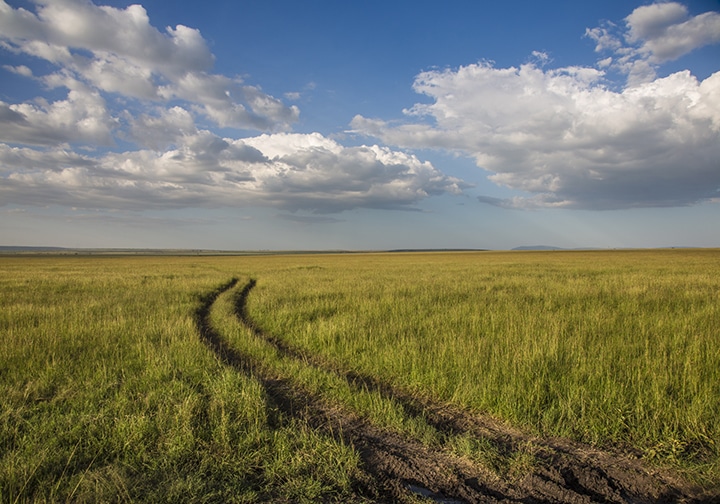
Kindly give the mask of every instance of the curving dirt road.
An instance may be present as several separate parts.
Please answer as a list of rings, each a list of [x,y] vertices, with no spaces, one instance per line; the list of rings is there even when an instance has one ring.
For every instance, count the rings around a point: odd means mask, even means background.
[[[286,415],[300,419],[312,428],[354,447],[362,458],[365,473],[359,475],[356,484],[357,494],[377,502],[407,502],[421,495],[434,502],[600,503],[685,503],[720,502],[720,496],[701,495],[698,491],[644,467],[639,460],[598,450],[563,439],[540,439],[509,428],[491,419],[443,404],[411,396],[375,377],[363,375],[309,354],[277,337],[266,333],[253,322],[246,312],[246,301],[256,282],[251,280],[235,293],[235,312],[240,321],[285,356],[344,378],[352,387],[375,391],[400,405],[408,416],[419,416],[442,434],[469,436],[493,445],[498,453],[507,457],[522,451],[532,453],[535,462],[524,475],[504,478],[480,465],[453,454],[449,448],[427,446],[418,441],[380,427],[342,406],[300,388],[274,370],[232,348],[212,326],[209,320],[210,307],[221,294],[237,286],[238,280],[233,279],[205,297],[196,314],[196,322],[201,338],[223,363],[261,382],[272,406]]]

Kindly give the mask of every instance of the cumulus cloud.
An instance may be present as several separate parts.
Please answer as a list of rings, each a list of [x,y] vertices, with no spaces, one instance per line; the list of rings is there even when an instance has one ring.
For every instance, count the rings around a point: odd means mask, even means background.
[[[345,147],[319,134],[280,134],[298,120],[299,111],[240,78],[212,73],[214,58],[199,30],[180,25],[159,30],[153,26],[143,6],[133,4],[125,9],[96,5],[86,0],[34,0],[34,11],[12,7],[0,0],[0,49],[27,57],[28,65],[4,66],[4,70],[32,79],[52,91],[53,100],[39,98],[23,103],[0,102],[0,157],[0,204],[37,205],[57,204],[81,208],[151,208],[241,206],[260,205],[287,211],[300,210],[322,214],[357,208],[409,208],[430,195],[461,192],[464,182],[447,176],[419,158],[377,146]],[[218,126],[272,132],[265,135],[241,139],[223,138],[197,124],[209,122]],[[48,65],[36,65],[35,58],[50,64],[51,72],[47,73]]]
[[[608,21],[602,26],[586,30],[586,36],[596,41],[596,52],[613,53],[613,67],[628,74],[628,82],[633,85],[653,80],[656,76],[655,68],[659,64],[676,59],[700,47],[720,42],[720,12],[707,12],[691,17],[686,6],[675,2],[664,2],[638,7],[624,19],[624,26],[619,26]]]
[[[410,148],[442,148],[471,155],[494,183],[530,194],[507,199],[480,196],[480,202],[505,207],[552,207],[598,209],[689,205],[702,201],[716,201],[720,187],[720,72],[700,81],[687,70],[658,79],[657,65],[679,58],[697,48],[720,41],[720,13],[708,12],[692,17],[686,7],[673,1],[638,7],[619,24],[607,22],[585,33],[596,42],[595,51],[604,55],[595,68],[584,67],[546,68],[549,60],[543,53],[533,52],[531,62],[519,67],[497,68],[485,61],[455,69],[425,71],[415,78],[414,90],[432,100],[406,109],[404,121],[388,121],[358,115],[350,123],[355,132],[381,139],[386,144]],[[607,70],[619,70],[627,75],[627,86],[618,91],[608,87]]]
[[[25,65],[11,66],[13,65],[3,65],[3,68],[13,73],[26,77],[32,77],[33,74],[31,69]]]
[[[145,9],[139,5],[132,5],[124,9],[96,5],[84,0],[36,0],[36,13],[20,8],[14,8],[0,0],[0,46],[5,50],[42,59],[56,66],[60,76],[72,78],[99,92],[143,100],[166,101],[180,99],[192,103],[195,110],[222,126],[270,131],[285,130],[298,118],[299,110],[295,107],[287,107],[279,100],[264,93],[257,86],[243,85],[241,80],[210,73],[215,59],[199,30],[181,25],[160,31],[152,25]],[[19,74],[32,76],[32,69],[20,66],[6,69]]]
[[[199,31],[180,25],[174,28],[167,27],[164,34],[152,26],[144,8],[139,5],[132,5],[124,9],[95,5],[87,1],[69,0],[38,1],[36,15],[22,8],[13,9],[4,0],[0,0],[0,32],[7,43],[16,51],[42,58],[52,63],[71,66],[91,80],[93,76],[104,77],[106,73],[117,75],[127,73],[128,77],[147,82],[155,71],[166,77],[174,76],[179,77],[189,72],[201,72],[209,70],[213,63],[213,57]],[[101,67],[105,67],[105,72],[96,71]],[[87,53],[93,54],[91,58],[86,57]]]
[[[0,101],[0,141],[33,145],[51,145],[69,142],[78,142],[95,145],[109,145],[113,143],[112,132],[117,123],[107,110],[105,101],[99,93],[76,81],[71,80],[66,82],[70,89],[66,100],[60,100],[50,103],[42,98],[33,103],[10,104]]]
[[[264,94],[258,87],[243,85],[241,80],[218,75],[192,73],[184,76],[171,85],[159,88],[159,93],[167,100],[178,98],[196,103],[195,109],[203,113],[221,127],[236,126],[260,130],[286,129],[299,118],[299,109],[295,106],[287,107],[279,100]],[[245,101],[247,107],[238,101],[239,97]]]
[[[531,196],[499,201],[485,198],[483,202],[514,207],[555,207],[596,209],[688,205],[717,197],[720,184],[720,72],[700,82],[687,70],[616,92],[603,85],[604,71],[591,68],[575,67],[545,70],[529,64],[516,68],[496,68],[487,62],[457,68],[424,72],[415,79],[414,90],[431,98],[432,103],[418,104],[406,111],[407,120],[400,124],[356,115],[351,124],[355,131],[379,138],[387,144],[411,148],[440,148],[463,152],[475,158],[477,165],[491,172],[489,179],[501,185],[526,192]]]
[[[690,17],[686,7],[677,3],[670,2],[638,7],[626,19],[629,30],[627,37],[629,42],[641,42],[640,51],[649,55],[651,61],[658,63],[675,59],[697,48],[720,41],[720,12],[707,12],[696,16]]]
[[[175,143],[179,138],[197,133],[197,129],[193,118],[190,112],[179,106],[175,106],[169,109],[159,109],[154,113],[144,113],[135,118],[128,114],[129,130],[129,138],[134,142],[142,147],[157,150],[162,150]]]
[[[184,135],[176,148],[163,151],[149,150],[106,154],[101,157],[84,156],[61,149],[42,151],[30,148],[0,145],[0,201],[6,204],[41,205],[55,204],[89,208],[129,208],[136,209],[196,206],[204,207],[261,205],[289,211],[303,210],[320,214],[338,212],[354,208],[409,208],[430,195],[461,192],[465,185],[460,180],[444,175],[430,164],[410,155],[377,146],[344,147],[320,134],[272,134],[243,139],[223,139],[205,130]]]

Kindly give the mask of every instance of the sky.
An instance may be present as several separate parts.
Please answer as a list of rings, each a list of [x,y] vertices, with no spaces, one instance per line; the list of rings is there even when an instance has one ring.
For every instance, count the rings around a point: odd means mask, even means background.
[[[330,0],[180,0],[174,1],[0,0],[0,245],[99,248],[167,248],[245,250],[379,250],[413,248],[509,249],[532,244],[569,248],[720,247],[720,1],[714,0],[671,2],[612,0],[597,2],[516,0],[512,2],[406,0],[349,2]]]

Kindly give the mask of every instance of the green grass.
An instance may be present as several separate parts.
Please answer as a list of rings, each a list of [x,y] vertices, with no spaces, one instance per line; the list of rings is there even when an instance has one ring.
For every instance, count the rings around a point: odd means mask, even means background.
[[[651,462],[678,468],[696,480],[719,483],[720,471],[720,250],[670,250],[662,251],[328,255],[248,257],[2,257],[0,265],[0,501],[188,501],[217,502],[351,500],[360,458],[352,449],[269,407],[262,385],[221,363],[199,338],[194,317],[203,297],[233,277],[258,279],[248,301],[248,313],[266,331],[333,367],[373,376],[411,393],[496,416],[540,434],[567,436],[600,446],[638,449]],[[231,344],[306,389],[368,417],[377,423],[434,444],[445,440],[453,449],[504,473],[532,464],[532,451],[515,453],[510,461],[470,438],[442,439],[420,419],[408,417],[397,404],[372,392],[353,389],[338,375],[282,355],[242,326],[232,312],[234,291],[228,291],[212,307],[213,324]]]
[[[249,299],[249,310],[261,326],[301,347],[362,372],[378,376],[413,391],[501,417],[545,435],[563,435],[602,446],[638,448],[649,459],[680,466],[720,480],[720,286],[720,254],[716,251],[668,251],[646,251],[395,255],[334,259],[307,259],[292,269],[259,276],[257,292]]]
[[[307,393],[322,397],[333,404],[337,404],[361,416],[368,417],[378,426],[399,431],[430,444],[438,444],[440,435],[427,424],[423,418],[409,417],[405,414],[401,405],[394,401],[382,396],[379,392],[353,386],[342,376],[323,366],[310,364],[305,358],[285,355],[261,337],[257,337],[236,318],[236,291],[230,291],[219,297],[211,313],[212,324],[228,341],[232,346],[240,351],[245,357],[262,366],[269,377],[279,377],[290,380],[298,387]]]
[[[202,294],[225,282],[238,261],[170,258],[73,259],[67,258],[4,258],[0,260],[0,333],[3,339],[0,352],[0,502],[58,501],[233,502],[268,500],[312,501],[330,495],[349,497],[349,478],[357,464],[356,453],[287,418],[269,419],[264,392],[258,383],[220,364],[199,339],[193,318]]]

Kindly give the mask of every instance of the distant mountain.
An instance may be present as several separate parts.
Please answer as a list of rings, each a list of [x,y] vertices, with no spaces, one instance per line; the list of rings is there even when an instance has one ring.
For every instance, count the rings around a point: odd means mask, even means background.
[[[544,251],[559,250],[563,250],[562,248],[558,247],[542,245],[529,245],[527,246],[521,246],[513,248],[512,250],[517,251]]]

